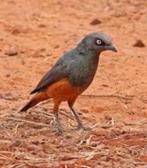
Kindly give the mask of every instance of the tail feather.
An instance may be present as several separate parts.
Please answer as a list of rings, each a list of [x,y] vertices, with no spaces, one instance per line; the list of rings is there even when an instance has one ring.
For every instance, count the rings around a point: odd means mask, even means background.
[[[48,97],[46,93],[42,92],[37,94],[23,107],[20,111],[20,112],[24,112],[28,110],[30,108],[34,106],[40,102],[45,100],[49,98]]]
[[[24,112],[28,110],[30,108],[37,104],[38,103],[32,100],[30,100],[20,111],[20,112]]]

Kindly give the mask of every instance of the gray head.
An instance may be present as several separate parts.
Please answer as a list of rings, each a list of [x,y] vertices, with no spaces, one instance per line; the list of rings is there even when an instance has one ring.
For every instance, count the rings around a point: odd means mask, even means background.
[[[88,34],[80,43],[79,46],[82,50],[83,49],[94,51],[94,52],[99,54],[100,53],[103,51],[110,50],[116,52],[117,52],[117,49],[113,46],[111,37],[106,34],[102,32],[96,32]]]

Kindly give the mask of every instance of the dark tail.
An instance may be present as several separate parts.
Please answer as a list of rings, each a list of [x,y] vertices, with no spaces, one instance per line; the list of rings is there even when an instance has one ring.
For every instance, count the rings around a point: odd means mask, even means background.
[[[48,97],[46,93],[45,92],[41,92],[37,94],[23,107],[20,111],[20,112],[24,112],[28,110],[30,108],[34,106],[40,102],[45,100],[49,98]]]
[[[19,111],[21,112],[25,112],[26,111],[33,106],[37,104],[38,103],[36,103],[31,100],[32,101],[30,101]]]

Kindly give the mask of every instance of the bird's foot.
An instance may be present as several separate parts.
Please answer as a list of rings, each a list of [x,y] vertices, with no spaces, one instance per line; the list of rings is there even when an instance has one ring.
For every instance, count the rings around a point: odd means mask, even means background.
[[[63,134],[64,133],[60,131],[56,131],[55,135],[58,136],[62,136]]]
[[[56,130],[57,128],[56,135],[58,135],[59,136],[63,134],[63,130],[59,119],[58,112],[56,112],[55,114],[54,112],[55,120],[55,124]]]
[[[90,131],[92,129],[88,127],[86,127],[82,124],[80,123],[77,127],[77,129],[83,129],[85,131]]]
[[[60,129],[57,128],[57,130],[55,134],[55,135],[59,136],[63,135],[63,131],[60,127]]]

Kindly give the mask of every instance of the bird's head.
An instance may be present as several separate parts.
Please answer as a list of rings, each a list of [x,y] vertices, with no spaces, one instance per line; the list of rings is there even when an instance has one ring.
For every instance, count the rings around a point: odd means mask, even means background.
[[[81,42],[79,45],[80,45],[80,49],[81,48],[85,49],[84,48],[95,52],[99,54],[100,53],[103,51],[110,50],[114,52],[117,52],[117,49],[113,46],[111,37],[106,34],[102,32],[93,32],[95,33],[91,33],[86,36]]]

